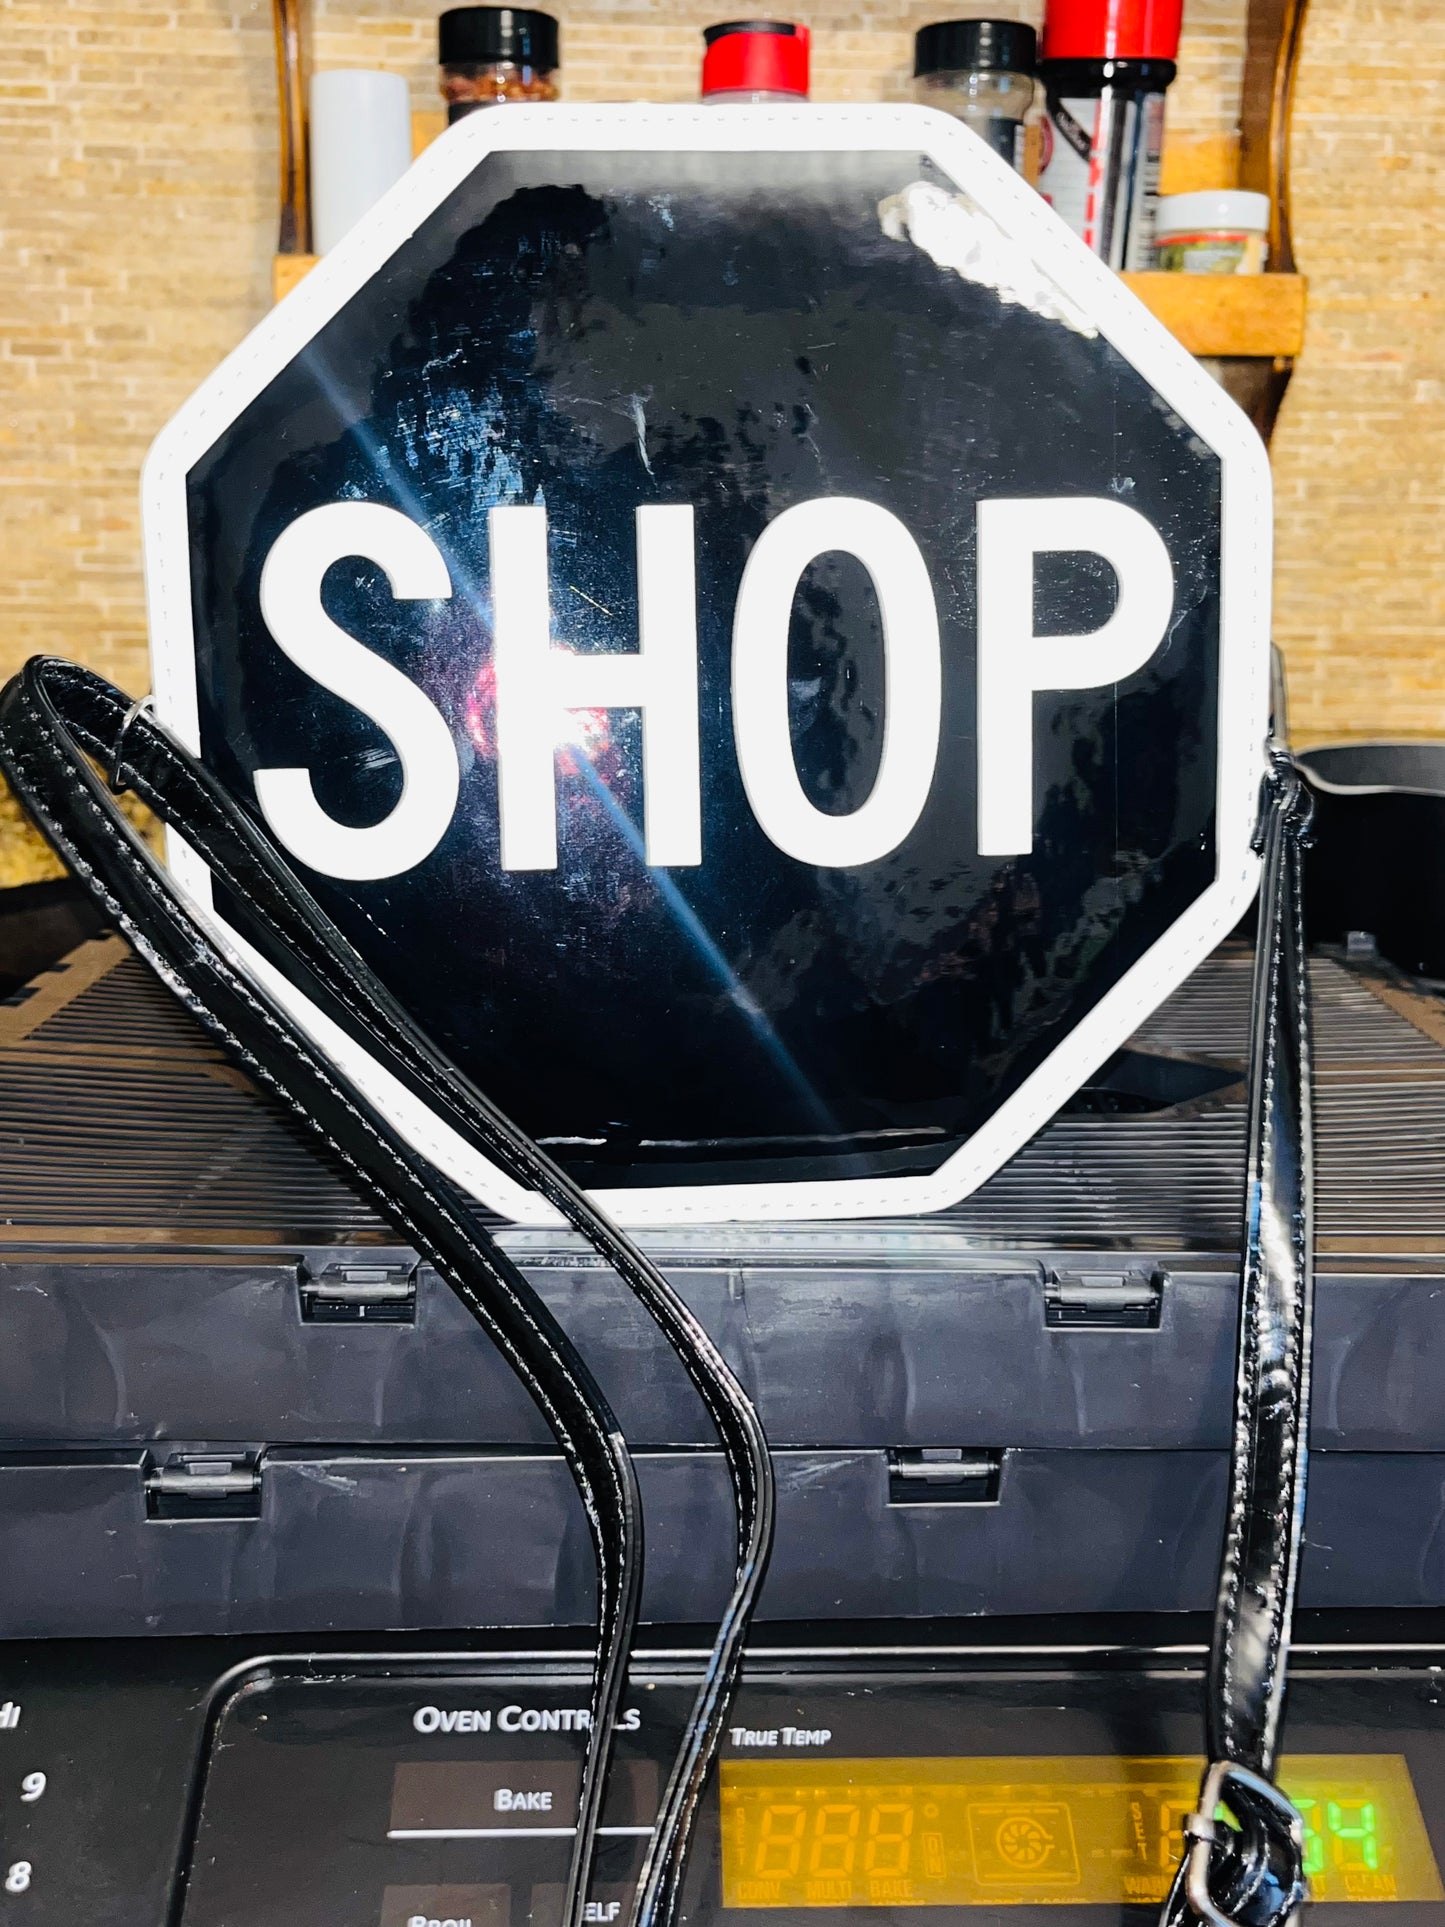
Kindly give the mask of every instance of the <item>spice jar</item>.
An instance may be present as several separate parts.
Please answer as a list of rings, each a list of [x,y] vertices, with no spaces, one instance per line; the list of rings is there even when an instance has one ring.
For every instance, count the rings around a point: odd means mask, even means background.
[[[1047,0],[1039,74],[1045,88],[1044,163],[1039,182],[1040,192],[1088,247],[1114,269],[1138,271],[1154,266],[1154,228],[1167,89],[1176,76],[1183,0]]]
[[[488,6],[465,6],[443,12],[439,21],[440,84],[451,124],[477,108],[521,101],[554,101],[559,98],[559,28],[556,18],[539,10]]]
[[[1270,202],[1267,194],[1240,190],[1193,191],[1159,198],[1155,224],[1157,265],[1161,270],[1208,274],[1255,274],[1264,272],[1268,253]]]
[[[921,104],[944,110],[965,123],[1019,172],[1036,179],[1038,147],[1031,111],[1034,103],[1038,40],[1032,27],[1012,20],[962,19],[925,25],[915,36],[914,98]]]
[[[810,29],[800,24],[762,20],[742,20],[704,28],[705,51],[702,70],[701,98],[704,102],[746,104],[806,102],[809,94]]]

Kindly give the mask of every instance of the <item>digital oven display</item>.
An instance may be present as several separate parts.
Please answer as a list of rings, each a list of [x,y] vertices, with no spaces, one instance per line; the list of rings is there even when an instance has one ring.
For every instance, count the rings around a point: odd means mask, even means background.
[[[883,1908],[1163,1902],[1182,1849],[1182,1821],[1196,1806],[1201,1763],[1185,1757],[1032,1756],[1025,1757],[724,1760],[720,1782],[722,1900],[727,1909]],[[1406,1761],[1396,1754],[1290,1756],[1282,1781],[1306,1823],[1307,1873],[1316,1901],[1441,1901],[1445,1896]]]
[[[898,1660],[754,1671],[745,1680],[700,1811],[681,1907],[691,1927],[904,1927],[920,1908],[937,1927],[1150,1927],[1182,1850],[1182,1822],[1198,1800],[1200,1669],[1188,1660],[1008,1667],[992,1654],[906,1670]],[[176,1927],[561,1927],[586,1742],[586,1665],[448,1660],[425,1672],[394,1659],[332,1667],[307,1659],[269,1661],[232,1680],[214,1719]],[[1370,1902],[1385,1903],[1391,1927],[1445,1927],[1445,1703],[1435,1665],[1296,1663],[1282,1779],[1303,1813],[1314,1907],[1307,1927],[1370,1927]],[[626,1927],[696,1681],[682,1665],[636,1666],[619,1721],[586,1906],[587,1927]]]

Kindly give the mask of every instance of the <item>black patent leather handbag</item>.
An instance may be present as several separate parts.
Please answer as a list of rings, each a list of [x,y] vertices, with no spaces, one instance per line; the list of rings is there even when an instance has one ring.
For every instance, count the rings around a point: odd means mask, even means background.
[[[241,898],[323,999],[343,1006],[376,1057],[404,1082],[424,1086],[434,1110],[513,1178],[541,1194],[637,1294],[678,1354],[711,1415],[731,1474],[737,1545],[736,1578],[660,1808],[634,1905],[633,1927],[670,1927],[677,1917],[691,1828],[719,1742],[767,1565],[775,1510],[771,1463],[758,1415],[711,1339],[648,1258],[415,1027],[328,919],[255,823],[145,710],[91,672],[59,659],[35,657],[0,695],[0,766],[50,844],[146,962],[249,1073],[289,1107],[438,1271],[502,1351],[552,1428],[585,1506],[598,1569],[598,1632],[590,1731],[564,1921],[582,1927],[614,1724],[636,1624],[642,1571],[642,1525],[631,1453],[585,1361],[459,1192],[396,1132],[190,909],[113,800],[129,788],[201,855],[224,888]],[[1249,1141],[1231,1477],[1206,1703],[1206,1773],[1161,1927],[1283,1927],[1306,1899],[1301,1819],[1274,1784],[1304,1504],[1312,1281],[1312,1192],[1309,997],[1300,890],[1308,795],[1290,758],[1276,750],[1263,788],[1258,836],[1263,868],[1252,1021]]]

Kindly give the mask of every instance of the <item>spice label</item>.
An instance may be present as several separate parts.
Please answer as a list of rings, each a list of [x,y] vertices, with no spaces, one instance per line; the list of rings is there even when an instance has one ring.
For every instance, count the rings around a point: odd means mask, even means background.
[[[1040,191],[1072,230],[1115,270],[1143,271],[1153,266],[1154,226],[1163,131],[1164,95],[1151,93],[1136,101],[1106,93],[1098,97],[1048,98],[1047,157],[1040,180]]]
[[[1260,233],[1243,231],[1233,234],[1216,231],[1198,234],[1172,234],[1156,243],[1157,266],[1160,270],[1204,274],[1251,274],[1263,272],[1267,253],[1267,242]]]

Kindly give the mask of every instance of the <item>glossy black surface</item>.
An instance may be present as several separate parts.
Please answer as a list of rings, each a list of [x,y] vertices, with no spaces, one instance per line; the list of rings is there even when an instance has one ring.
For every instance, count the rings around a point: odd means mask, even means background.
[[[347,823],[377,821],[398,795],[397,763],[385,738],[283,658],[260,620],[258,573],[277,534],[307,508],[351,497],[388,503],[424,524],[445,553],[456,591],[450,603],[393,603],[378,570],[343,563],[326,580],[328,612],[416,679],[450,719],[464,771],[452,828],[426,863],[384,883],[306,882],[439,1044],[580,1176],[612,1183],[688,1181],[748,1162],[747,1176],[844,1176],[936,1168],[1213,878],[1218,587],[1218,463],[1111,347],[966,282],[880,230],[878,202],[930,170],[908,153],[892,156],[492,156],[217,443],[189,480],[203,753],[243,798],[257,766],[309,765],[321,804]],[[944,738],[929,803],[901,849],[862,869],[812,871],[777,851],[750,814],[733,754],[728,689],[732,603],[749,548],[781,509],[823,495],[862,495],[901,516],[929,563],[944,641]],[[640,860],[641,787],[635,714],[595,715],[559,756],[559,869],[525,874],[499,869],[488,628],[487,509],[537,501],[548,509],[554,639],[575,648],[636,649],[634,512],[641,503],[691,503],[696,511],[705,860],[698,869],[650,870]],[[1149,666],[1123,685],[1037,699],[1035,855],[1007,862],[974,855],[974,511],[979,496],[1115,495],[1148,515],[1169,547],[1177,581],[1174,626]],[[833,555],[806,573],[793,613],[790,693],[797,768],[817,807],[844,813],[867,798],[881,750],[881,661],[876,609],[860,564]],[[1106,619],[1114,592],[1107,567],[1063,555],[1037,572],[1039,630],[1082,632]]]

